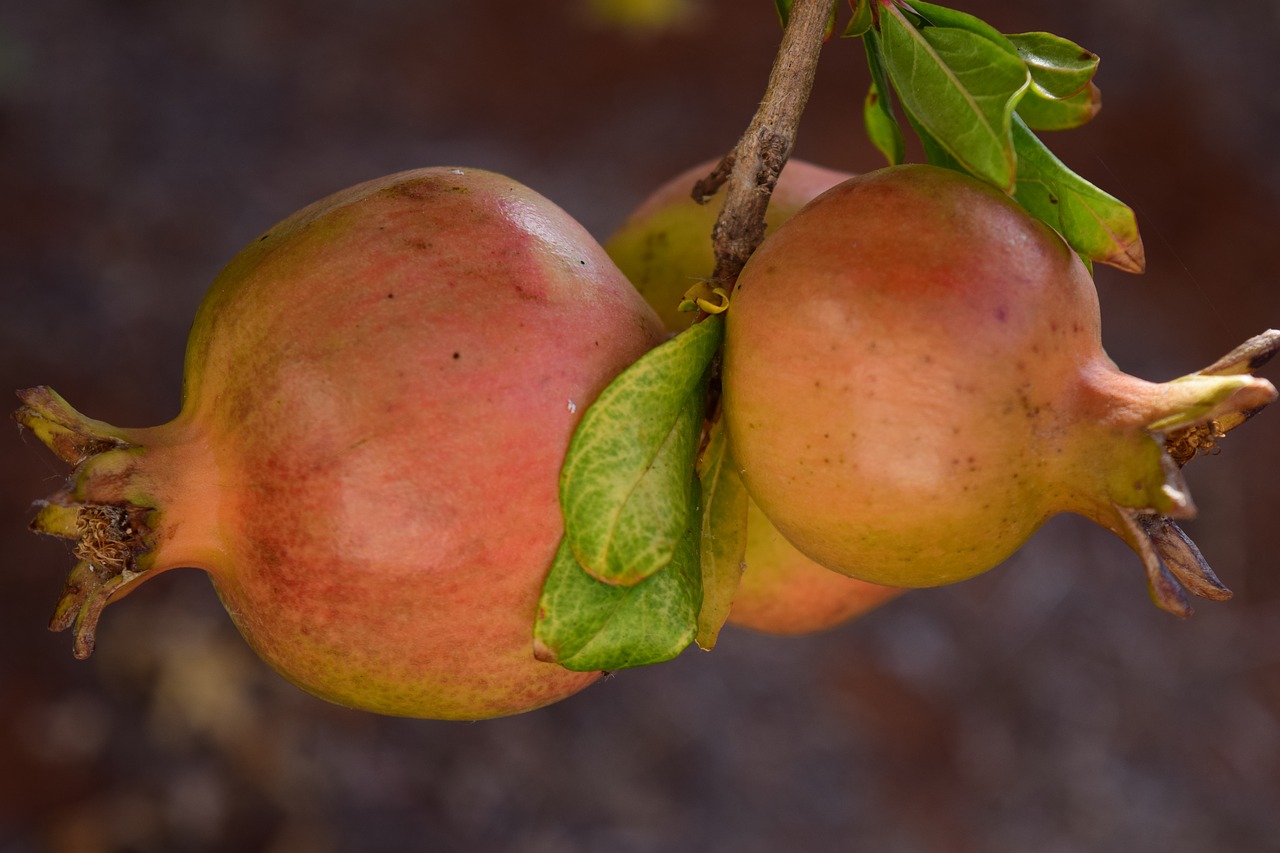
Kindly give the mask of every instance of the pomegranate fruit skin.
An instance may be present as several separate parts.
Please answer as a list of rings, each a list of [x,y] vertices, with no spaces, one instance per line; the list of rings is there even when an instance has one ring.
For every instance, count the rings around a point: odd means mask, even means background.
[[[747,540],[743,574],[728,619],[728,623],[762,633],[787,636],[809,634],[834,628],[875,609],[903,593],[903,589],[863,581],[828,569],[805,556],[780,533],[754,501],[748,498]]]
[[[952,171],[928,165],[890,167],[849,180],[815,200],[766,239],[741,272],[727,313],[722,406],[745,486],[760,508],[799,550],[826,567],[875,583],[906,587],[936,586],[969,578],[1000,563],[1055,512],[1076,511],[1110,528],[1141,552],[1140,530],[1124,519],[1130,511],[1185,516],[1193,511],[1154,427],[1169,420],[1221,404],[1242,412],[1267,404],[1276,394],[1268,382],[1250,377],[1196,377],[1156,385],[1122,374],[1101,349],[1097,296],[1087,268],[1059,237],[994,188]]]
[[[541,587],[563,532],[556,485],[565,450],[583,411],[616,374],[665,337],[661,323],[592,238],[551,201],[507,178],[480,170],[439,168],[397,174],[342,191],[289,217],[246,247],[218,276],[197,313],[187,350],[183,411],[173,422],[157,428],[125,431],[81,419],[124,445],[84,460],[55,504],[146,506],[150,531],[136,558],[139,581],[180,565],[205,569],[236,626],[261,657],[297,686],[329,701],[387,715],[472,720],[527,711],[575,693],[599,677],[534,660],[531,638]]]
[[[827,630],[864,613],[899,595],[903,590],[860,581],[818,565],[793,547],[748,497],[747,538],[743,572],[728,619],[730,624],[769,634],[794,635]],[[717,165],[709,161],[682,173],[656,189],[605,243],[606,251],[654,308],[672,333],[688,327],[697,312],[680,312],[677,307],[687,289],[713,269],[715,261],[711,233],[723,203],[722,195],[703,205],[691,198],[692,186]],[[766,215],[766,233],[770,233],[818,195],[852,176],[846,173],[792,158],[779,175]]]

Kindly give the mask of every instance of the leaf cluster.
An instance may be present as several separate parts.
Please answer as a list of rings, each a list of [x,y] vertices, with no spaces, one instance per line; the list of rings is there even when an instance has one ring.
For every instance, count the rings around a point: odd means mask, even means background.
[[[864,102],[864,122],[869,138],[892,166],[903,161],[905,144],[893,97],[913,132],[919,137],[929,162],[971,174],[1008,192],[1028,211],[1054,228],[1085,261],[1105,263],[1130,272],[1142,272],[1145,259],[1134,213],[1129,207],[1072,171],[1048,149],[1035,132],[1073,129],[1090,121],[1101,108],[1101,92],[1093,81],[1100,58],[1069,40],[1044,32],[1005,35],[972,15],[929,3],[892,0],[852,0],[853,15],[843,35],[862,38],[873,80]]]

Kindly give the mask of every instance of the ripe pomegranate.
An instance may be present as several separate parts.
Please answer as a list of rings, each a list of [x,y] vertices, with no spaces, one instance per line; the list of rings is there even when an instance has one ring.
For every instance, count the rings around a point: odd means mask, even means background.
[[[1179,470],[1187,449],[1275,399],[1271,383],[1246,375],[1280,346],[1279,333],[1269,332],[1202,372],[1157,385],[1121,373],[1100,348],[1098,299],[1089,272],[1058,235],[992,187],[950,170],[911,164],[853,178],[819,197],[765,240],[739,277],[727,316],[723,377],[724,416],[747,490],[793,545],[821,564],[863,580],[908,588],[940,585],[971,577],[1000,563],[1049,517],[1064,510],[1082,514],[1121,536],[1142,555],[1157,603],[1176,613],[1190,612],[1174,577],[1193,592],[1219,598],[1229,596],[1172,520],[1195,512]]]
[[[33,527],[78,540],[78,558],[51,627],[75,627],[77,656],[89,655],[100,610],[163,571],[185,565],[206,570],[231,617],[252,647],[287,679],[328,701],[387,714],[437,718],[481,718],[522,712],[566,697],[598,678],[534,660],[531,635],[540,591],[563,531],[556,486],[566,447],[583,411],[615,375],[666,336],[656,316],[582,227],[547,199],[503,176],[476,170],[434,168],[397,174],[348,189],[301,210],[252,242],[219,274],[198,311],[189,341],[182,412],[171,423],[149,429],[121,429],[81,416],[48,388],[25,390],[17,418],[75,468],[66,487],[47,500]]]
[[[863,582],[821,567],[795,549],[774,527],[765,515],[749,499],[745,566],[728,621],[745,628],[776,634],[798,634],[827,629],[863,613],[899,594],[902,590]],[[633,212],[621,228],[605,244],[605,249],[674,333],[688,327],[696,313],[677,310],[684,293],[715,266],[711,233],[724,198],[700,205],[689,194],[698,179],[710,173],[715,163],[706,163],[686,171],[660,187]],[[770,232],[819,194],[851,176],[794,158],[783,169],[772,196],[765,219]]]

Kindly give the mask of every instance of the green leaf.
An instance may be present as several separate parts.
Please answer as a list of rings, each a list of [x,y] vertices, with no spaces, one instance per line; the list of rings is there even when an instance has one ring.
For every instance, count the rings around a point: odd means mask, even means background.
[[[735,465],[728,451],[727,431],[721,418],[713,424],[698,467],[703,503],[700,531],[700,547],[703,602],[698,617],[697,644],[706,651],[712,649],[728,616],[742,575],[745,556],[748,497]]]
[[[1032,79],[1032,88],[1047,98],[1059,100],[1071,97],[1085,88],[1092,79],[1098,67],[1099,57],[1068,40],[1049,33],[1033,32],[1007,36],[1027,65]]]
[[[1080,92],[1094,76],[1099,60],[1097,56],[1067,39],[1048,33],[1041,32],[1007,35],[1003,34],[982,20],[966,13],[924,2],[912,2],[910,7],[932,26],[962,29],[981,36],[1009,53],[1018,55],[1025,63],[1031,76],[1031,90],[1046,98],[1058,100],[1070,97]]]
[[[1018,104],[1017,113],[1029,128],[1036,130],[1064,130],[1082,126],[1093,118],[1101,108],[1101,92],[1095,84],[1089,83],[1086,87],[1071,97],[1063,99],[1053,99],[1045,98],[1032,88]]]
[[[794,0],[775,0],[775,5],[779,18],[780,22],[784,28],[788,25],[792,8],[794,4]]]
[[[1086,258],[1134,273],[1140,273],[1145,267],[1144,251],[1133,211],[1117,199],[1093,185],[1066,167],[1035,135],[1021,120],[1015,118],[1013,133],[1019,160],[1018,178],[1014,196],[1022,206],[1057,230],[1074,250]]]
[[[1014,187],[1015,161],[1011,138],[1011,122],[1015,106],[1029,85],[1029,72],[1019,57],[985,35],[961,28],[932,26],[915,29],[895,4],[881,6],[880,22],[885,66],[902,105],[947,153],[971,173],[1007,191]]]
[[[954,9],[923,2],[911,2],[910,7],[922,20],[924,24],[938,27],[960,29],[982,37],[1012,56],[1018,55],[1017,49],[1009,38],[990,25],[975,16]]]
[[[566,539],[562,541],[543,588],[534,629],[534,653],[537,658],[576,671],[614,670],[667,661],[688,647],[696,635],[701,601],[698,548],[694,529],[698,502],[695,494],[687,500],[691,510],[670,564],[634,586],[611,586],[592,577],[575,560]],[[696,492],[696,480],[690,476],[689,486]]]
[[[874,21],[871,8],[871,0],[850,0],[853,14],[841,36],[846,38],[862,36],[870,30]]]
[[[962,173],[969,174],[968,170],[947,151],[919,122],[908,109],[904,109],[908,122],[922,143],[928,163]]]
[[[871,142],[883,154],[890,165],[896,165],[902,162],[905,156],[905,145],[901,128],[894,114],[889,96],[890,89],[883,63],[879,38],[874,29],[867,29],[864,34],[864,45],[872,78],[872,82],[864,103],[863,115],[866,132]]]
[[[571,441],[560,476],[560,496],[568,542],[578,562],[593,576],[606,583],[634,585],[668,564],[686,526],[689,509],[687,483],[694,466],[703,419],[707,368],[723,336],[723,318],[713,315],[651,351],[618,376],[588,408]]]

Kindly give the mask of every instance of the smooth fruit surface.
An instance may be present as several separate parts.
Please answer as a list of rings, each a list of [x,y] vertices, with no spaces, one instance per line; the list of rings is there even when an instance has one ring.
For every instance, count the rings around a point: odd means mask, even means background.
[[[263,658],[300,687],[337,703],[390,714],[442,718],[481,718],[525,711],[571,694],[597,678],[533,659],[532,630],[540,589],[563,531],[557,495],[558,472],[570,437],[583,411],[611,378],[664,337],[657,318],[585,230],[547,199],[507,178],[484,171],[440,168],[405,172],[358,186],[307,207],[250,243],[218,276],[197,313],[187,351],[183,411],[172,423],[154,429],[120,430],[81,417],[45,388],[27,392],[19,419],[78,466],[66,490],[51,498],[36,527],[80,538],[83,554],[60,610],[64,624],[76,620],[83,653],[102,605],[169,567],[205,568],[236,625]],[[111,579],[85,596],[85,520],[97,514],[109,528],[113,506],[130,512],[115,532],[134,551]]]
[[[826,569],[796,550],[748,497],[747,540],[743,572],[729,616],[729,623],[767,633],[797,634],[829,629],[900,594],[899,589],[866,583]],[[685,291],[715,266],[711,232],[723,203],[723,194],[699,205],[689,194],[696,181],[709,173],[715,164],[708,162],[682,173],[659,188],[630,215],[622,227],[604,243],[607,251],[674,333],[687,327],[697,313],[676,310]],[[848,174],[792,158],[781,172],[765,216],[769,234],[820,193],[852,177]]]
[[[765,633],[787,635],[805,634],[830,629],[866,613],[899,596],[904,589],[867,582],[825,568],[801,553],[774,526],[755,503],[748,498],[746,553],[742,578],[729,615],[729,623]]]
[[[1223,413],[1251,411],[1274,399],[1274,388],[1241,368],[1232,375],[1194,375],[1159,385],[1122,374],[1101,350],[1096,292],[1089,271],[1059,237],[998,191],[964,175],[931,166],[900,166],[860,176],[829,191],[769,236],[741,272],[727,316],[723,379],[725,416],[746,487],[766,515],[798,549],[825,566],[873,582],[909,588],[951,583],[987,570],[1007,558],[1048,516],[1065,510],[1084,514],[1121,535],[1142,553],[1150,519],[1191,515],[1193,506],[1164,442],[1179,430],[1197,428]],[[1152,579],[1165,570],[1145,557]]]

